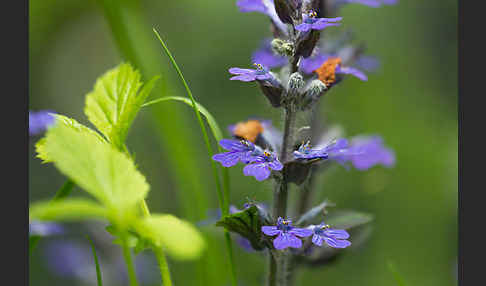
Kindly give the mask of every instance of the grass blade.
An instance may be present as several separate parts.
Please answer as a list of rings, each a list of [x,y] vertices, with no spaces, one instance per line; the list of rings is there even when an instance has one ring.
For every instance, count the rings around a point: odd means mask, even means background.
[[[190,89],[177,63],[155,28],[152,29],[161,44],[165,52],[169,58],[173,66],[176,70],[182,82],[191,101],[192,106],[197,117],[204,139],[208,152],[208,153],[211,158],[214,153],[213,149],[211,146],[206,128],[200,114],[197,103],[194,98]],[[217,169],[216,164],[212,159],[211,164],[215,181],[217,186],[219,202],[223,215],[227,215],[229,212],[229,177],[226,170],[222,167],[223,179],[223,187],[221,185]],[[229,257],[231,270],[232,284],[236,286],[235,268],[233,258],[231,242],[231,237],[225,233],[227,244],[227,249]],[[217,126],[213,117],[213,124]],[[222,189],[224,187],[224,194]]]
[[[88,240],[91,245],[94,259],[95,263],[97,278],[97,285],[99,286],[103,286],[101,272],[99,263],[94,243],[92,241],[89,236],[86,236]]]
[[[396,281],[398,286],[407,286],[407,283],[406,283],[404,278],[403,277],[398,271],[395,266],[393,262],[389,260],[387,263],[387,265],[389,269]]]

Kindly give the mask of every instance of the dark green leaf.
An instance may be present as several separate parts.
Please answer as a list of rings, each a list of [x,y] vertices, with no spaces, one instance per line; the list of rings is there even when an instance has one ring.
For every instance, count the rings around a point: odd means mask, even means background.
[[[237,233],[243,237],[249,240],[253,248],[257,250],[261,250],[265,248],[266,245],[263,239],[263,235],[260,228],[264,225],[268,225],[271,223],[263,217],[256,205],[253,205],[243,211],[236,213],[228,215],[224,217],[216,223],[217,226],[221,226],[228,230],[228,231]]]

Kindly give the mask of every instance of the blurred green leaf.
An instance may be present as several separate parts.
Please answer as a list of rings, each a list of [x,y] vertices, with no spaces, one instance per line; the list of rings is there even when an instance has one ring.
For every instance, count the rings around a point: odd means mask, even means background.
[[[324,218],[325,223],[336,229],[347,229],[363,225],[372,221],[373,219],[373,215],[366,213],[349,210],[343,211],[334,211]]]
[[[29,217],[31,220],[60,221],[74,221],[86,219],[107,219],[108,215],[108,210],[95,201],[84,199],[76,199],[66,199],[59,201],[38,202],[31,205],[29,209]]]
[[[271,223],[266,221],[260,213],[256,204],[251,206],[243,211],[231,214],[224,217],[215,224],[218,226],[222,226],[228,231],[237,233],[245,238],[249,240],[253,248],[257,250],[261,250],[265,248],[266,245],[264,240],[262,239],[263,235],[261,231],[262,226]]]
[[[74,129],[61,118],[46,134],[42,149],[47,153],[49,158],[61,172],[69,177],[79,186],[101,201],[109,210],[116,210],[120,218],[133,215],[135,205],[145,198],[148,192],[149,188],[144,176],[137,170],[134,164],[127,155],[119,151],[96,135],[97,133],[86,127]]]
[[[97,79],[93,90],[86,95],[86,103],[84,111],[91,123],[102,133],[107,137],[110,142],[116,146],[118,150],[123,150],[126,137],[129,129],[132,123],[145,100],[151,92],[158,77],[153,77],[148,83],[143,86],[140,73],[127,63],[123,63],[107,72]]]
[[[176,259],[183,260],[195,259],[198,258],[206,247],[206,244],[201,233],[190,223],[170,215],[153,214],[152,216],[137,221],[134,227],[138,234],[152,243],[157,247],[161,247],[166,250],[169,255]]]
[[[330,203],[326,198],[321,204],[317,206],[312,208],[301,216],[301,217],[296,223],[296,225],[299,225],[307,223],[316,217],[317,215],[322,214],[325,212],[326,207],[330,206],[334,206],[334,204]]]

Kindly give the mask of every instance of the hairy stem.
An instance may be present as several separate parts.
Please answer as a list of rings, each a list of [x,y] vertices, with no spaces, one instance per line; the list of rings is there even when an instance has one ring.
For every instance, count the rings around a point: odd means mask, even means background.
[[[282,173],[282,177],[276,181],[274,192],[273,211],[274,220],[280,217],[286,217],[288,194],[288,170],[285,164],[286,164],[292,151],[292,146],[294,139],[294,128],[296,113],[292,106],[289,104],[285,110],[285,123],[282,147],[280,156],[280,160],[284,166]],[[287,273],[286,265],[288,258],[286,255],[282,255],[277,259],[270,254],[269,263],[269,271],[268,282],[269,286],[280,285],[286,285]]]

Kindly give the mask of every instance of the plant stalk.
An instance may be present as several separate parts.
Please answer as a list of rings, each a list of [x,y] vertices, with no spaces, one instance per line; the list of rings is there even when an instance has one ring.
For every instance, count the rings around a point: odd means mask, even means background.
[[[280,156],[280,160],[284,166],[282,173],[282,177],[276,181],[274,192],[273,213],[273,218],[276,219],[279,217],[286,217],[288,194],[288,177],[286,164],[291,153],[292,145],[294,141],[294,128],[296,112],[290,103],[285,110],[285,123],[282,147]],[[288,275],[286,267],[288,258],[287,255],[279,256],[277,259],[270,254],[269,263],[268,286],[286,285],[286,280]]]
[[[167,261],[163,250],[161,247],[157,247],[153,249],[158,262],[160,270],[160,272],[162,280],[164,286],[173,286],[170,273]]]
[[[138,286],[137,277],[136,279],[136,274],[132,257],[129,246],[128,245],[127,239],[128,238],[124,237],[122,239],[122,243],[123,255],[126,263],[130,286]]]

